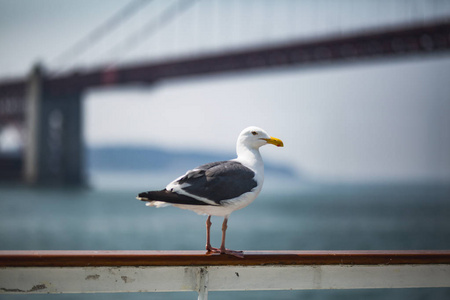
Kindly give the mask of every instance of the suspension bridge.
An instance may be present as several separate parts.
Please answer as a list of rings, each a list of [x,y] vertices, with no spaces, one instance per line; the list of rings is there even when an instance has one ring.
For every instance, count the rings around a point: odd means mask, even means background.
[[[138,63],[124,62],[103,62],[95,67],[85,68],[66,64],[61,70],[44,71],[45,66],[35,65],[27,77],[0,80],[0,127],[12,126],[23,133],[24,147],[19,155],[12,156],[0,153],[0,179],[22,180],[31,184],[83,185],[84,181],[82,114],[81,104],[85,90],[97,87],[118,87],[137,83],[150,85],[165,79],[212,75],[235,72],[264,72],[283,67],[298,68],[338,64],[343,65],[367,61],[436,55],[450,51],[450,21],[448,17],[436,16],[425,20],[414,20],[407,23],[378,25],[344,32],[298,37],[293,36],[281,41],[269,41],[230,47],[222,47],[220,51],[204,50],[196,54],[184,53],[162,59],[149,59]],[[73,61],[121,25],[146,7],[152,1],[132,1],[68,48],[55,60],[62,62]],[[210,5],[200,1],[177,1],[163,9],[138,30],[127,35],[121,43],[110,47],[115,54],[117,48],[127,51],[142,40],[142,34],[156,34],[165,27],[171,27],[176,20],[180,28],[180,16],[186,16],[193,6]],[[262,7],[268,3],[261,2]]]

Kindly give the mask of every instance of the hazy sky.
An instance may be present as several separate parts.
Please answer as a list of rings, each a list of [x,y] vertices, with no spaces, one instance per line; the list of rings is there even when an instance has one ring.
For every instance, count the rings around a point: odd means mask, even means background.
[[[433,59],[363,64],[345,67],[339,66],[305,70],[287,70],[258,74],[220,77],[179,82],[166,82],[139,92],[100,92],[89,94],[86,103],[86,137],[89,144],[112,144],[120,141],[129,144],[140,144],[164,147],[232,152],[238,132],[250,124],[265,128],[271,135],[284,139],[285,149],[267,148],[262,150],[265,157],[285,162],[291,161],[310,175],[330,177],[334,179],[388,179],[450,178],[450,172],[450,111],[450,58],[435,58]]]
[[[196,78],[179,81],[165,81],[149,87],[87,91],[85,97],[85,138],[88,145],[101,145],[119,143],[233,153],[237,136],[242,129],[250,125],[260,126],[285,142],[285,148],[266,147],[262,152],[267,161],[288,163],[310,176],[336,181],[357,180],[450,180],[450,55],[431,56],[306,68],[293,68],[267,72]],[[66,65],[84,65],[117,59],[127,61],[145,57],[151,59],[220,50],[250,43],[274,42],[299,37],[313,37],[355,30],[359,27],[382,26],[378,23],[392,24],[399,20],[403,23],[450,15],[450,1],[411,1],[404,10],[405,1],[388,1],[382,6],[373,1],[343,1],[343,6],[337,6],[334,1],[305,1],[302,6],[293,1],[271,1],[246,1],[250,7],[244,7],[236,1],[200,1],[184,13],[180,19],[160,31],[165,33],[150,38],[142,37],[135,48],[127,49],[120,42],[148,22],[149,17],[143,12],[100,44],[97,49],[77,57]],[[54,70],[59,68],[54,59],[70,45],[125,5],[128,1],[108,1],[108,7],[103,2],[46,0],[42,1],[0,1],[0,77],[25,74],[39,58]],[[171,2],[154,1],[147,6],[150,15],[164,10]],[[230,34],[221,24],[228,19],[225,12],[230,12]],[[245,20],[250,13],[255,19],[246,26]],[[125,51],[109,52],[114,47]]]

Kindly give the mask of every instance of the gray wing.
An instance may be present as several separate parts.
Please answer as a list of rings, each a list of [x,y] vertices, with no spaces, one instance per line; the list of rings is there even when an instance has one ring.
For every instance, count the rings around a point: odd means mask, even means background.
[[[255,174],[252,170],[246,167],[240,163],[235,161],[222,161],[203,165],[189,172],[177,181],[178,184],[188,184],[181,189],[193,195],[206,198],[220,204],[220,201],[234,198],[250,191],[258,185],[254,178]]]

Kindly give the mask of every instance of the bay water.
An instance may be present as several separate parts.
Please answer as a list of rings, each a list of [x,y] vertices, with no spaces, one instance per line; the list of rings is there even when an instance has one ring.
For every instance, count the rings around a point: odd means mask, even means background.
[[[450,186],[442,184],[416,184],[330,185],[317,184],[297,189],[264,189],[259,197],[249,206],[232,214],[228,223],[227,248],[239,250],[427,250],[450,249]],[[1,185],[0,190],[0,250],[204,250],[206,217],[172,207],[156,209],[147,207],[134,197],[143,190],[98,188],[71,189],[31,188],[19,185]],[[394,289],[226,292],[210,292],[210,299],[406,299],[450,299],[450,289]],[[177,293],[87,294],[39,295],[1,295],[1,299],[196,299],[196,293]],[[217,248],[220,244],[222,218],[212,217],[212,244]]]

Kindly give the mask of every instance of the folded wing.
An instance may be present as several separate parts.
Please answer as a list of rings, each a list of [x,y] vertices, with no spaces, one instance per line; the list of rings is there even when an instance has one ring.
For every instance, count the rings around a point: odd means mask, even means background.
[[[164,202],[172,204],[199,205],[221,205],[223,201],[230,199],[236,198],[247,192],[251,192],[257,185],[254,171],[235,161],[222,161],[206,164],[201,166],[188,172],[168,185],[165,190],[159,191],[151,191],[139,194],[139,199],[145,201],[155,201]]]

